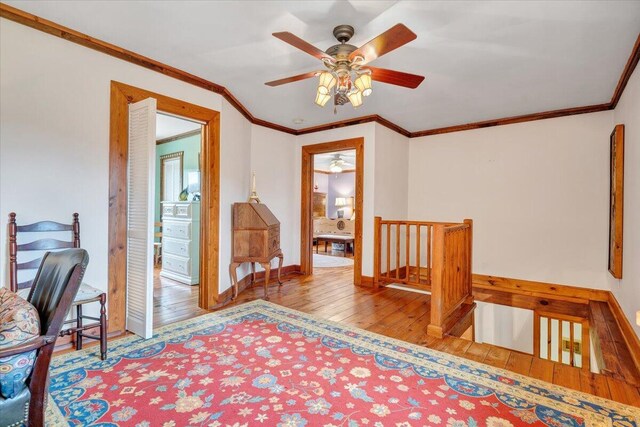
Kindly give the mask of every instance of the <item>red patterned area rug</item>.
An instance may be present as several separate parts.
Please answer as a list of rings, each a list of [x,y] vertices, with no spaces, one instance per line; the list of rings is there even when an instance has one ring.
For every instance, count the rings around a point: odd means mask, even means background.
[[[150,340],[131,337],[111,342],[108,361],[100,361],[93,349],[75,352],[54,358],[51,371],[48,425],[141,426],[235,426],[346,426],[445,426],[449,427],[568,426],[636,426],[640,417],[638,409],[553,385],[421,347],[324,320],[262,301],[257,301],[164,327]]]

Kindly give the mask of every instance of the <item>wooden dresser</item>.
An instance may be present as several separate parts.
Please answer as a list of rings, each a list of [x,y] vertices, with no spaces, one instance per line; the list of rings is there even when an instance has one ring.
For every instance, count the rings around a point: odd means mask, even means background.
[[[281,285],[280,277],[283,260],[283,256],[280,246],[280,223],[265,204],[245,202],[247,203],[235,203],[233,207],[233,250],[232,261],[229,268],[233,287],[233,299],[237,297],[238,291],[237,268],[241,263],[250,262],[252,270],[251,283],[255,283],[255,262],[259,263],[265,270],[265,276],[264,287],[265,299],[268,299],[268,286],[271,268],[270,262],[274,257],[279,257],[278,276],[278,281]]]
[[[162,202],[162,268],[160,276],[172,279],[185,284],[194,285],[199,284],[199,260],[200,238],[200,202]]]

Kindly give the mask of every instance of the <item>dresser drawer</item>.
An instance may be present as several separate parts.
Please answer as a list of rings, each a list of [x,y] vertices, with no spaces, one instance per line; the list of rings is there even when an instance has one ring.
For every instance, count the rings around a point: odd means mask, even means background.
[[[191,249],[190,251],[191,241],[189,240],[182,240],[165,237],[162,241],[162,247],[163,253],[171,255],[171,254],[178,255],[185,257],[191,257]]]
[[[187,204],[179,204],[175,206],[175,217],[178,218],[185,218],[187,219],[192,217],[193,213],[193,208],[191,203]]]
[[[169,254],[163,253],[162,268],[164,270],[181,274],[189,276],[191,273],[190,261],[189,258],[183,258],[178,256],[174,256]]]
[[[163,221],[163,237],[172,237],[182,239],[191,239],[191,223],[180,222],[176,221]]]
[[[173,217],[175,216],[175,212],[176,206],[173,204],[167,203],[163,203],[162,206],[162,215],[163,219],[167,217]]]

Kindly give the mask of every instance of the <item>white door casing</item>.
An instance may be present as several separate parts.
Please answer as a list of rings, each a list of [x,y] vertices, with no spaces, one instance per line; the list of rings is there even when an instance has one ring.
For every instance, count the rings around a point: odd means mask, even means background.
[[[155,169],[156,101],[153,97],[129,105],[128,169],[127,174],[127,270],[126,329],[146,339],[151,338],[153,334],[153,263],[154,221]]]

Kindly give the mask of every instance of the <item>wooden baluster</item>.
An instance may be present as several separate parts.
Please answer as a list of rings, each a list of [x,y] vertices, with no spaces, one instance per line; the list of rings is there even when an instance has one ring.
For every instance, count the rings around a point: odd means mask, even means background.
[[[538,313],[534,311],[534,336],[533,340],[534,350],[534,357],[541,358],[540,352],[541,348],[541,317]]]
[[[377,288],[379,287],[380,276],[381,260],[381,247],[382,243],[381,238],[381,217],[377,216],[374,219],[374,287]]]
[[[432,272],[431,253],[432,240],[431,235],[432,226],[428,224],[427,229],[426,251],[427,273],[427,285],[431,285],[432,282],[431,277]]]
[[[387,232],[387,267],[386,276],[389,280],[391,278],[390,273],[391,265],[390,261],[391,251],[391,224],[387,222],[386,226]]]
[[[558,320],[559,325],[558,330],[558,362],[562,364],[562,343],[563,339],[562,334],[562,324],[563,324],[562,320]]]
[[[570,333],[569,346],[570,355],[569,362],[570,366],[575,366],[574,355],[574,324],[573,322],[569,322]]]
[[[405,269],[406,273],[406,283],[411,283],[410,276],[410,228],[411,228],[409,224],[408,224],[404,227],[406,228],[405,257],[406,264]]]
[[[395,276],[399,281],[400,263],[400,229],[401,225],[398,221],[396,228],[396,251],[395,268],[396,272]]]
[[[590,372],[590,359],[589,324],[587,319],[582,322],[582,350],[581,354],[582,360],[582,369],[586,372]]]
[[[547,317],[546,316],[547,322],[547,358],[548,360],[552,360],[551,354],[552,350],[552,331],[551,318]]]
[[[417,279],[417,284],[421,284],[421,261],[420,246],[421,248],[420,242],[421,238],[420,231],[420,226],[418,223],[416,226],[416,249]]]

